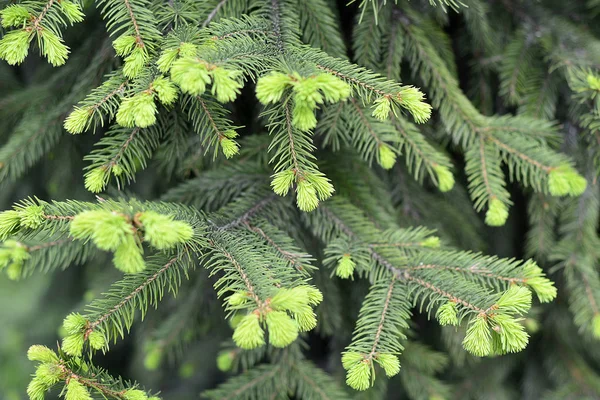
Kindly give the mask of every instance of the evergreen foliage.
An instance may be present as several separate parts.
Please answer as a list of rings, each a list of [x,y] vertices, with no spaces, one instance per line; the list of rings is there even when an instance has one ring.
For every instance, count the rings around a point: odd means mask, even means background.
[[[0,182],[5,202],[20,198],[0,214],[0,271],[13,282],[51,272],[77,277],[78,296],[63,312],[57,347],[33,344],[26,354],[36,367],[25,392],[31,398],[150,400],[204,397],[212,399],[380,399],[401,392],[411,399],[515,398],[515,390],[523,390],[523,398],[595,398],[600,392],[600,289],[598,232],[600,155],[600,41],[595,23],[600,6],[595,2],[432,0],[354,1],[343,5],[323,0],[96,0],[0,1],[0,128],[4,137],[0,151]],[[526,257],[486,255],[483,222],[493,244],[527,214]],[[102,368],[107,357],[123,350],[124,343],[134,347],[135,382],[126,369]],[[518,385],[509,383],[516,370],[522,374]],[[528,210],[518,215],[525,193]],[[172,377],[172,365],[179,365],[179,378]]]

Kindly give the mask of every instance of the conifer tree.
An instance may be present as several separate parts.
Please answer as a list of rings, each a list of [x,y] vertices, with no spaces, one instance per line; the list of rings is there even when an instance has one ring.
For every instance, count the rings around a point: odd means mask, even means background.
[[[0,182],[5,210],[0,213],[0,272],[26,295],[45,292],[48,300],[28,311],[14,308],[30,326],[21,345],[0,341],[0,372],[26,353],[33,375],[18,367],[13,383],[0,383],[10,398],[85,400],[216,399],[378,399],[402,397],[417,400],[501,398],[594,399],[600,394],[600,238],[598,233],[600,154],[600,42],[597,24],[600,2],[444,0],[363,0],[347,3],[322,0],[22,0],[0,0]],[[19,322],[9,322],[1,331],[19,330]]]

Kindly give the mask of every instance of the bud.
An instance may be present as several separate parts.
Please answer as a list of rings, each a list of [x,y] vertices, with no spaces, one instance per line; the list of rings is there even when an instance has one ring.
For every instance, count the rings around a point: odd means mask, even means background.
[[[172,216],[163,215],[152,211],[147,211],[142,213],[138,217],[143,226],[144,234],[144,239],[149,242],[154,247],[160,250],[163,250],[175,247],[178,244],[184,243],[191,239],[194,233],[193,229],[190,224],[184,221],[175,221]]]
[[[56,384],[60,379],[62,372],[56,363],[43,363],[37,367],[35,375],[36,379],[43,383],[47,386],[50,387]]]
[[[20,212],[15,210],[8,210],[0,213],[0,240],[5,240],[19,229],[20,226],[21,216]]]
[[[76,313],[71,313],[65,318],[63,322],[63,326],[65,330],[68,334],[77,334],[82,332],[87,326],[88,320],[80,314]]]
[[[508,217],[508,206],[497,198],[495,197],[490,200],[489,204],[489,208],[487,212],[486,211],[485,223],[491,226],[500,226],[504,225]]]
[[[23,263],[30,258],[30,255],[27,247],[21,243],[14,240],[6,240],[0,249],[0,269],[8,267],[7,272],[9,279],[16,280],[20,277]]]
[[[240,313],[235,313],[229,320],[229,326],[233,329],[235,329],[241,322],[244,318],[246,316]]]
[[[20,279],[22,273],[22,269],[23,263],[21,262],[12,262],[6,269],[6,274],[9,280],[16,281]]]
[[[58,357],[54,351],[45,346],[41,345],[32,345],[28,350],[27,354],[27,358],[31,361],[37,361],[43,363],[54,363],[59,361]]]
[[[95,350],[99,350],[105,347],[106,343],[105,335],[101,332],[96,330],[90,333],[88,337],[88,340],[91,348]]]
[[[316,191],[314,187],[311,183],[303,179],[298,182],[296,193],[297,191],[297,205],[300,210],[307,212],[313,211],[317,207],[319,203],[317,196]]]
[[[229,304],[230,305],[236,307],[244,304],[248,301],[249,297],[248,298],[248,293],[243,291],[238,291],[229,296],[227,300]]]
[[[363,391],[367,389],[371,386],[371,374],[372,372],[370,362],[366,360],[363,360],[349,369],[346,376],[346,383],[351,387],[356,390]]]
[[[306,292],[308,298],[308,302],[310,306],[311,305],[315,306],[319,304],[323,301],[323,295],[321,291],[317,288],[313,286],[306,285],[298,287],[300,288]]]
[[[298,129],[302,131],[308,131],[316,127],[317,121],[315,114],[314,109],[305,103],[295,101],[294,107],[292,111],[292,125]]]
[[[28,54],[29,47],[29,43],[33,38],[33,33],[25,30],[15,30],[5,34],[1,40],[0,38],[0,59],[4,59],[10,65],[14,65],[22,63]]]
[[[502,310],[521,315],[526,313],[530,309],[532,301],[532,296],[531,292],[527,287],[515,285],[512,285],[505,291],[497,302],[497,306]]]
[[[182,57],[195,57],[197,54],[197,46],[192,43],[181,42],[179,46],[179,55]]]
[[[437,177],[438,185],[440,191],[445,192],[450,191],[453,187],[455,182],[454,177],[451,172],[447,167],[437,164],[432,167],[435,172]]]
[[[123,74],[126,77],[132,79],[138,77],[143,70],[146,63],[149,57],[145,47],[139,46],[135,46],[135,47],[128,56],[124,59]]]
[[[340,79],[334,76],[329,74],[323,73],[313,78],[318,84],[319,89],[323,92],[326,100],[331,103],[337,102],[345,99],[349,97],[351,93],[351,88],[347,83]]]
[[[379,145],[378,158],[378,162],[382,168],[387,169],[391,169],[394,165],[396,161],[396,155],[394,152],[387,144],[382,143]]]
[[[391,101],[388,97],[384,96],[379,98],[374,101],[372,116],[380,120],[384,120],[388,119],[391,109]]]
[[[592,320],[592,333],[595,339],[600,339],[600,314],[595,314]]]
[[[422,247],[431,248],[439,248],[440,246],[440,238],[436,236],[430,236],[421,242],[420,244]]]
[[[78,357],[82,355],[84,344],[84,333],[74,333],[67,336],[63,339],[61,348],[65,353],[69,355]]]
[[[173,104],[177,98],[177,89],[169,79],[164,77],[158,77],[153,81],[152,86],[156,92],[159,100],[162,104],[169,105]]]
[[[561,196],[566,195],[577,196],[583,193],[587,186],[587,181],[580,175],[569,165],[563,165],[551,170],[548,177],[548,189],[551,195],[556,196]]]
[[[375,361],[383,368],[385,372],[387,377],[391,377],[399,373],[400,369],[400,365],[398,357],[392,354],[381,353],[376,356]]]
[[[211,79],[206,65],[191,57],[186,57],[174,61],[171,67],[171,79],[180,87],[183,92],[196,96],[203,94],[206,89],[206,85],[210,83]]]
[[[109,176],[109,172],[104,166],[100,166],[89,171],[85,175],[85,188],[90,191],[94,193],[99,193],[104,189],[108,182]]]
[[[361,354],[357,352],[344,352],[342,356],[342,364],[344,368],[344,369],[348,370],[349,369],[358,363],[364,360],[364,356]]]
[[[119,125],[126,127],[131,127],[136,126],[144,128],[154,124],[156,121],[156,117],[157,109],[154,101],[154,97],[152,93],[144,92],[140,92],[132,97],[123,99],[120,105],[116,116],[116,120]]]
[[[265,105],[277,102],[280,100],[286,88],[292,84],[292,79],[289,75],[273,71],[259,78],[256,87],[256,95],[258,100]]]
[[[230,371],[233,365],[234,357],[234,352],[230,351],[222,351],[218,354],[217,359],[217,366],[219,370],[223,372],[227,372]]]
[[[311,308],[307,304],[304,309],[293,313],[294,318],[298,327],[299,331],[304,332],[309,331],[313,329],[317,326],[317,322],[316,315]]]
[[[86,130],[89,121],[91,117],[91,109],[87,107],[75,107],[74,109],[64,122],[64,127],[69,133],[74,134],[79,134]]]
[[[123,34],[116,39],[112,44],[115,51],[118,56],[125,56],[129,55],[136,43],[136,37],[132,35],[127,34]]]
[[[243,318],[234,330],[233,339],[237,346],[243,349],[253,349],[261,346],[265,344],[264,337],[264,332],[260,326],[259,317],[256,313],[250,313],[243,317]]]
[[[243,85],[241,81],[242,74],[238,71],[227,70],[220,67],[211,70],[213,82],[211,92],[220,103],[233,102],[239,94]]]
[[[551,280],[547,278],[542,269],[534,262],[536,261],[528,260],[523,267],[523,275],[525,279],[525,283],[534,291],[541,303],[548,303],[556,298],[556,288]]]
[[[294,171],[290,170],[284,170],[272,175],[271,187],[275,193],[281,196],[286,196],[290,188],[293,184],[295,177]]]
[[[532,318],[526,318],[523,322],[524,325],[527,330],[533,334],[539,331],[540,327],[540,323],[536,320]]]
[[[467,333],[462,343],[464,348],[470,353],[476,356],[483,357],[491,354],[492,348],[492,338],[487,321],[486,316],[482,315],[474,318],[470,321]]]
[[[444,326],[449,325],[457,326],[459,321],[457,315],[456,303],[452,301],[449,301],[439,307],[436,316],[440,325]]]
[[[300,78],[293,83],[294,101],[296,105],[300,105],[312,111],[314,111],[318,104],[323,104],[323,97],[319,91],[319,83],[315,79],[309,78]]]
[[[525,330],[525,327],[515,319],[505,314],[497,314],[489,318],[496,325],[493,327],[494,333],[500,336],[501,349],[503,353],[512,353],[522,351],[527,345],[529,336]]]
[[[220,141],[221,148],[226,158],[228,159],[234,156],[239,153],[239,146],[237,142],[231,139],[227,138],[222,138]]]
[[[350,254],[344,254],[338,262],[335,273],[339,278],[346,279],[352,277],[356,264],[352,259]]]
[[[147,394],[143,391],[138,389],[127,389],[123,394],[124,399],[127,400],[148,400]]]
[[[73,219],[70,225],[70,233],[74,238],[85,240],[91,238],[95,245],[102,250],[111,251],[115,250],[131,236],[133,236],[133,228],[126,218],[122,215],[106,210],[89,210],[77,214]]]
[[[44,208],[42,205],[30,205],[19,209],[20,217],[20,226],[27,228],[36,229],[45,221],[45,217]]]
[[[424,123],[431,117],[432,106],[424,102],[425,95],[421,91],[414,87],[410,86],[404,86],[398,94],[399,105],[411,113],[411,114],[417,123]]]
[[[27,388],[27,394],[30,400],[45,400],[46,392],[51,388],[47,384],[35,376],[30,382]]]
[[[300,310],[304,307],[308,306],[308,297],[307,292],[300,287],[299,287],[289,289],[287,288],[280,288],[276,294],[271,298],[270,302],[270,306],[276,309],[283,310],[288,310],[292,312],[296,312]]]
[[[323,201],[331,197],[335,190],[333,186],[327,177],[319,171],[312,173],[305,173],[304,177],[315,189],[319,199]]]
[[[119,245],[114,254],[113,261],[115,267],[125,273],[137,273],[143,271],[146,267],[142,254],[142,250],[138,245],[132,235],[128,235],[123,243]]]
[[[62,11],[67,18],[70,23],[72,24],[83,21],[85,16],[81,9],[79,5],[69,0],[62,0],[58,3],[60,6]]]
[[[292,343],[298,336],[298,326],[290,316],[286,312],[280,311],[269,311],[266,316],[266,321],[269,331],[269,342],[275,347],[284,347]]]
[[[0,17],[2,24],[3,28],[17,27],[21,27],[30,19],[30,15],[26,8],[20,5],[13,4],[9,5],[0,11]]]
[[[158,68],[162,73],[166,74],[170,71],[172,64],[175,60],[179,54],[179,48],[173,48],[171,49],[167,49],[162,52],[156,63]]]
[[[153,346],[146,352],[144,360],[144,365],[146,369],[152,371],[157,370],[160,365],[163,355],[162,349],[158,346]]]
[[[69,51],[67,46],[63,42],[62,38],[59,37],[55,34],[48,30],[44,30],[40,33],[41,41],[41,49],[42,55],[46,57],[51,64],[56,67],[65,64],[66,60],[67,60]]]

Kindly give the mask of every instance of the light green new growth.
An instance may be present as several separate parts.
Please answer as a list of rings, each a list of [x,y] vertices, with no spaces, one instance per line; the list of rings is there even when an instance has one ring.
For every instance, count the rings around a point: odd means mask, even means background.
[[[436,174],[439,188],[441,192],[447,192],[451,190],[454,186],[455,182],[454,177],[451,171],[447,167],[437,164],[433,168]]]
[[[124,396],[125,400],[148,400],[148,397],[145,392],[138,389],[129,389],[124,392]]]
[[[74,238],[84,240],[90,240],[99,248],[106,251],[114,251],[114,256],[113,260],[117,268],[127,273],[134,273],[139,272],[145,269],[145,264],[142,255],[142,249],[136,238],[133,226],[128,216],[116,212],[105,210],[92,210],[82,212],[74,217],[70,225],[70,233]]]
[[[165,105],[171,105],[177,100],[178,94],[177,90],[173,83],[167,78],[163,77],[158,77],[153,81],[152,86],[153,90],[157,93],[158,98],[161,103]]]
[[[368,389],[372,384],[372,375],[373,366],[369,360],[363,358],[362,354],[350,352],[345,352],[342,357],[342,362],[344,367],[347,371],[346,380],[347,384],[354,389],[361,391]]]
[[[503,354],[520,351],[527,345],[529,336],[525,331],[525,327],[511,315],[521,315],[527,312],[531,306],[532,295],[529,289],[523,286],[512,285],[501,296],[496,303],[486,311],[481,313],[469,322],[467,333],[463,341],[463,347],[472,354],[480,357],[497,354]]]
[[[266,313],[266,322],[268,329],[269,339],[269,343],[275,347],[285,347],[292,343],[298,336],[298,325],[286,312],[280,311],[271,311]]]
[[[17,31],[12,31],[4,35],[4,36],[0,41],[0,58],[6,60],[8,64],[13,65],[22,63],[28,54],[30,41],[32,41],[33,37],[32,33],[25,30],[21,30]]]
[[[356,265],[349,254],[344,254],[340,259],[337,265],[335,272],[338,277],[345,279],[352,277],[354,270]]]
[[[483,357],[491,354],[492,350],[492,337],[491,332],[486,315],[479,315],[470,322],[466,335],[462,343],[465,350],[476,356]]]
[[[106,186],[110,177],[109,170],[104,167],[97,167],[87,173],[85,177],[85,188],[90,191],[94,193],[98,193],[102,191]]]
[[[396,161],[396,155],[392,149],[386,144],[382,144],[379,146],[378,157],[378,162],[382,168],[387,169],[391,169],[394,165]]]
[[[194,233],[192,228],[187,222],[181,221],[176,221],[170,216],[162,215],[158,213],[150,211],[140,213],[137,219],[141,222],[144,235],[144,239],[157,249],[162,250],[172,248],[178,244],[182,244],[191,239]]]
[[[228,351],[227,350],[219,352],[219,353],[216,361],[218,369],[223,372],[227,372],[231,370],[232,366],[233,366],[234,354],[232,351]]]
[[[392,354],[379,353],[375,358],[376,363],[380,365],[384,370],[387,377],[392,377],[396,375],[400,372],[400,363],[398,357]]]
[[[211,80],[206,63],[199,62],[195,59],[191,57],[184,57],[173,62],[170,71],[173,82],[177,84],[183,92],[198,96],[204,93],[208,84],[210,84]]]
[[[14,210],[5,211],[0,214],[0,240],[5,240],[15,232],[19,228],[21,219],[21,215],[19,211]]]
[[[72,379],[67,383],[66,388],[67,388],[65,396],[65,400],[93,400],[89,392],[85,386],[76,379]]]
[[[429,248],[439,248],[441,244],[440,238],[436,236],[431,236],[429,237],[428,237],[420,243],[421,246]]]
[[[92,240],[97,247],[103,250],[110,251],[114,251],[125,241],[126,237],[134,234],[133,227],[125,215],[114,212],[102,210],[86,211],[79,214],[74,217],[70,225],[70,233],[74,238],[84,240]]]
[[[253,312],[243,317],[243,318],[236,327],[232,337],[237,346],[243,349],[253,349],[265,345],[264,336],[264,332],[260,325],[259,316],[257,313]]]
[[[313,129],[317,123],[315,112],[318,106],[326,102],[333,103],[349,98],[351,91],[350,86],[340,79],[328,74],[320,74],[304,78],[295,72],[289,75],[278,72],[272,72],[259,78],[256,88],[256,97],[262,104],[266,105],[278,102],[282,99],[286,90],[291,89],[288,97],[293,100],[292,125],[302,131],[307,131]]]
[[[83,132],[87,129],[89,120],[91,116],[89,108],[85,107],[75,107],[74,109],[65,120],[64,125],[65,130],[72,134],[78,134]]]
[[[504,225],[507,219],[509,214],[507,205],[497,198],[492,198],[489,203],[489,207],[486,213],[485,217],[485,221],[487,225],[494,226],[500,226]]]
[[[592,328],[593,336],[598,339],[600,339],[600,314],[598,314],[594,316],[592,322]]]
[[[449,325],[453,325],[455,326],[459,324],[459,321],[457,315],[457,308],[456,303],[452,301],[449,301],[444,304],[438,308],[436,315],[437,319],[441,326]]]
[[[27,354],[27,358],[31,361],[37,361],[41,363],[51,363],[58,362],[58,357],[54,351],[45,346],[39,345],[32,345],[28,350]]]
[[[116,115],[116,122],[120,125],[126,127],[133,127],[135,126],[143,128],[153,125],[156,121],[156,117],[157,109],[154,100],[154,94],[151,92],[145,91],[136,94],[132,97],[123,99]]]
[[[30,258],[30,255],[27,247],[23,244],[14,240],[6,240],[0,249],[0,270],[5,269],[9,279],[14,280],[18,280],[21,276],[22,267],[24,262]]]
[[[548,191],[554,196],[564,196],[562,195],[579,196],[584,192],[587,186],[587,180],[580,175],[570,165],[564,165],[554,169],[549,173],[548,180]]]
[[[0,13],[1,22],[4,28],[18,27],[26,23],[30,16],[30,15],[26,8],[20,5],[12,4],[3,9]]]
[[[540,302],[544,303],[549,302],[555,299],[557,295],[557,290],[553,282],[548,279],[543,271],[535,262],[530,260],[523,266],[524,278],[525,284],[531,288],[536,294]]]

